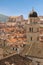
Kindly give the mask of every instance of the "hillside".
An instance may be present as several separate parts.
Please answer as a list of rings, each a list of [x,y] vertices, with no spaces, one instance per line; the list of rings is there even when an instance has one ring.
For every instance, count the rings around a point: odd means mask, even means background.
[[[8,20],[8,16],[1,14],[0,15],[0,22],[6,22]]]

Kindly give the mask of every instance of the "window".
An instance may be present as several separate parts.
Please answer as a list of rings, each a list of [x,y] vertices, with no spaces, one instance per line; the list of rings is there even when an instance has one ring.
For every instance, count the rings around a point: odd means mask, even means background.
[[[39,37],[37,37],[37,42],[39,39]]]
[[[29,31],[32,32],[33,32],[33,28],[29,28]]]
[[[32,38],[31,36],[31,40],[32,42]]]
[[[31,32],[31,28],[29,28],[30,33]]]
[[[37,62],[37,65],[40,65],[40,62]]]
[[[41,65],[39,63],[36,65]]]
[[[32,31],[33,33],[33,29],[32,27]]]

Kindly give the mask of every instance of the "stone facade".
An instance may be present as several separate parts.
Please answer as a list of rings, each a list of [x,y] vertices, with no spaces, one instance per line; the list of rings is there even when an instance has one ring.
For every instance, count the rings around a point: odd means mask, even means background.
[[[26,25],[27,30],[26,28],[27,39],[28,43],[39,43],[39,23],[38,22],[40,21],[38,17],[33,18],[35,17],[29,17],[28,22]]]

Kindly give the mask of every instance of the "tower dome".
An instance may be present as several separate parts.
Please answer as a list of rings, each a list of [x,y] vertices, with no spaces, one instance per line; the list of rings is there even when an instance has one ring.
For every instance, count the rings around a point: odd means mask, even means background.
[[[37,11],[36,13],[33,9],[31,13],[30,11],[29,17],[37,17],[38,16],[37,13]]]

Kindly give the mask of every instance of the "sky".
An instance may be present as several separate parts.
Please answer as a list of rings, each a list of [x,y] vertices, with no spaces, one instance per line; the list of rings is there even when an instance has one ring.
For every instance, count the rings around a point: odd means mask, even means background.
[[[23,15],[25,17],[23,18],[28,18],[28,16],[30,12],[32,9],[33,7],[34,9],[38,14],[39,15],[43,15],[43,0],[0,0],[0,14],[3,14],[9,16],[16,16]]]

